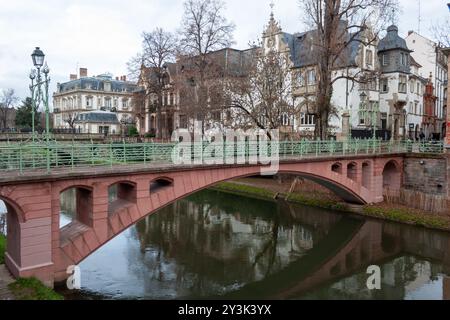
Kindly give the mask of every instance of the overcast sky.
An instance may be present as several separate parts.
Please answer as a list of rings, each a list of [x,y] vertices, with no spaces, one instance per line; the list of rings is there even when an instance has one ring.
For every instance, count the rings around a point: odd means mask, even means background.
[[[32,64],[30,55],[35,46],[40,46],[46,55],[52,78],[51,93],[55,90],[57,82],[67,82],[70,73],[76,73],[77,67],[87,67],[89,75],[95,75],[110,71],[114,76],[127,75],[126,62],[140,50],[142,31],[151,31],[157,26],[176,32],[182,15],[182,0],[0,0],[0,88],[14,88],[21,99],[27,96],[29,83],[28,76]],[[256,40],[261,34],[270,14],[269,0],[226,0],[227,8],[226,17],[237,25],[234,36],[237,49],[245,48],[251,40]],[[283,31],[291,33],[304,31],[298,0],[275,0],[275,18],[280,21]],[[446,4],[448,0],[422,0],[422,15],[421,34],[432,37],[430,29],[432,21],[444,20],[450,14]],[[419,0],[400,0],[402,7],[399,24],[401,34],[406,36],[407,30],[418,30],[418,16]]]

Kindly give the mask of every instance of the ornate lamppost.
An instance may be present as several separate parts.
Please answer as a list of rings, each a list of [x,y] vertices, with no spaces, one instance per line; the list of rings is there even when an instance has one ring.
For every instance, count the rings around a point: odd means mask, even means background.
[[[44,105],[45,109],[45,119],[46,141],[48,144],[50,135],[49,128],[49,86],[50,80],[49,73],[50,71],[46,63],[44,64],[45,55],[39,47],[36,47],[31,56],[35,69],[32,69],[29,76],[31,81],[30,89],[31,93],[32,103],[32,138],[34,143],[35,137],[35,112],[39,108],[41,101]]]

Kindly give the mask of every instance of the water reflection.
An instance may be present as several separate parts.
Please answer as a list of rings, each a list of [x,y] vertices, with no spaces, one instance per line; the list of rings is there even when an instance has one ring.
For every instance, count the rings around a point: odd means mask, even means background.
[[[445,275],[449,274],[450,256],[447,252],[450,238],[449,234],[359,218],[352,218],[318,209],[287,204],[283,202],[267,202],[210,191],[206,191],[178,202],[145,219],[110,242],[81,264],[83,290],[79,292],[64,292],[68,298],[157,299],[198,298],[223,298],[326,299],[443,299]],[[367,279],[366,268],[374,263],[382,267],[382,291],[369,291],[366,285]]]

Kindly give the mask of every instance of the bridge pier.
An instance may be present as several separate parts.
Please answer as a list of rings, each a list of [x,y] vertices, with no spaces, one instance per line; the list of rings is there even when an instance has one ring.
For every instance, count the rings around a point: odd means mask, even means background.
[[[8,211],[7,216],[8,225],[7,236],[7,249],[5,255],[5,264],[14,277],[19,278],[36,277],[49,286],[53,286],[54,265],[52,257],[52,241],[53,237],[52,230],[52,203],[50,194],[51,184],[28,185],[25,189],[15,191],[15,197],[26,198],[21,207],[16,207],[7,202],[7,207]]]

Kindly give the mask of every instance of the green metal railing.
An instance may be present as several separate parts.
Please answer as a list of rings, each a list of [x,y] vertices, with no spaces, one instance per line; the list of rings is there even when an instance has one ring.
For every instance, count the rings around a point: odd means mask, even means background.
[[[86,144],[74,143],[70,144],[52,142],[48,144],[31,144],[27,143],[13,144],[0,144],[0,172],[16,171],[23,173],[35,169],[45,169],[49,174],[53,169],[64,168],[74,169],[80,167],[129,165],[134,164],[173,164],[172,156],[175,144],[144,143],[134,144],[121,143],[101,144],[90,143]],[[369,154],[416,153],[438,154],[444,152],[443,143],[386,142],[379,140],[372,140],[353,140],[341,142],[333,141],[286,141],[274,143],[261,144],[255,141],[248,141],[235,144],[223,143],[222,148],[215,154],[205,155],[207,143],[192,146],[187,148],[191,159],[206,156],[210,159],[225,159],[241,158],[249,159],[265,155],[282,159],[295,158],[308,158],[332,156],[347,156]]]

